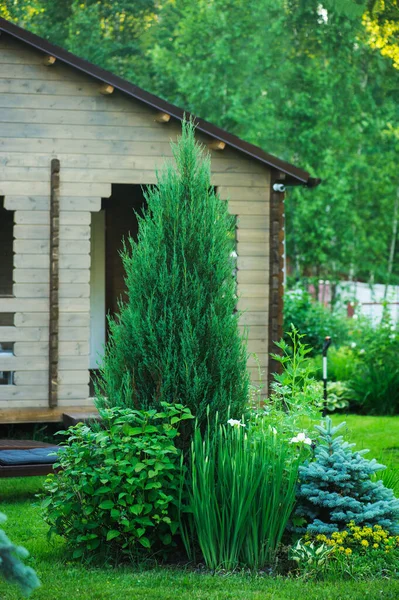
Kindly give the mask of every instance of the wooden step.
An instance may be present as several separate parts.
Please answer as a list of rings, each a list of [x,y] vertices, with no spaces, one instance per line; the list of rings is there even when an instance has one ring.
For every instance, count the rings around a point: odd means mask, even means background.
[[[99,421],[101,418],[97,411],[91,411],[89,412],[73,412],[63,413],[63,423],[66,429],[67,428],[81,422],[85,423],[89,423],[91,421]]]

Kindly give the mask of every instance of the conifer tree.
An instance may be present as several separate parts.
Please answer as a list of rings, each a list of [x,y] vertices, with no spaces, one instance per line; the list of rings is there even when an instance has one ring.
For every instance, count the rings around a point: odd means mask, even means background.
[[[128,301],[120,307],[117,317],[109,320],[110,333],[98,386],[98,404],[128,406],[139,408],[158,406],[161,401],[178,402],[190,408],[200,423],[204,421],[208,406],[211,417],[218,410],[221,419],[226,419],[229,409],[231,417],[240,418],[247,401],[249,380],[246,367],[247,351],[239,331],[232,258],[235,242],[233,217],[229,215],[226,203],[221,200],[210,185],[210,161],[196,141],[194,124],[183,121],[181,138],[172,147],[175,164],[169,164],[157,175],[157,185],[149,188],[145,193],[147,208],[143,217],[139,217],[139,232],[137,242],[130,238],[124,248],[122,255],[125,270]]]
[[[399,499],[395,498],[392,490],[385,487],[381,481],[374,481],[370,478],[376,471],[384,469],[383,465],[378,464],[375,459],[369,460],[362,456],[369,450],[351,451],[354,445],[344,441],[342,436],[335,435],[346,423],[333,427],[331,419],[327,417],[324,425],[318,426],[319,438],[316,444],[313,460],[307,462],[299,468],[299,478],[300,482],[297,497],[298,502],[295,513],[295,522],[303,518],[306,523],[305,527],[297,529],[302,532],[306,531],[313,534],[328,534],[345,529],[349,522],[353,521],[358,525],[371,526],[377,524],[393,533],[399,533]]]
[[[29,554],[24,548],[15,546],[8,538],[4,531],[0,528],[0,574],[7,582],[18,584],[24,594],[28,595],[36,588],[40,585],[39,581],[34,570],[23,563],[21,559],[26,558]],[[0,523],[6,520],[5,514],[0,513]]]

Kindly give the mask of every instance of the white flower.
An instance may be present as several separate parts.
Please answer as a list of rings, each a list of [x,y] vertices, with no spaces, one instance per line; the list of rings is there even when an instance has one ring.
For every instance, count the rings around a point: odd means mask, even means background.
[[[354,342],[353,341],[350,345],[350,346],[353,350],[356,346],[356,343]]]
[[[359,353],[360,354],[364,354],[365,353],[365,349],[364,348],[360,350]]]
[[[355,320],[359,319],[358,318],[358,315],[356,314],[354,314],[352,318]]]
[[[272,431],[274,435],[277,435],[277,431],[275,427],[272,427]]]
[[[245,424],[240,421],[241,420],[229,419],[227,422],[227,424],[231,425],[233,427],[245,427]]]
[[[312,444],[312,440],[308,437],[306,435],[304,432],[300,432],[294,437],[290,440],[290,443],[302,443],[307,445],[311,445]]]

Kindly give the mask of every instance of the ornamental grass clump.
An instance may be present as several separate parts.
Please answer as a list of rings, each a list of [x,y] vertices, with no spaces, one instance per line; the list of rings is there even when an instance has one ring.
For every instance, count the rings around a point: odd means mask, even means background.
[[[273,562],[294,505],[299,459],[293,453],[293,447],[262,421],[255,426],[231,419],[227,424],[218,425],[211,436],[208,429],[204,436],[197,427],[192,443],[188,479],[189,510],[192,518],[189,527],[182,527],[187,553],[193,558],[193,546],[197,543],[207,567],[213,570],[219,568],[231,570],[241,566],[258,569]]]
[[[385,468],[374,460],[368,460],[363,456],[368,450],[352,451],[353,444],[346,443],[341,436],[336,435],[345,423],[333,428],[331,419],[327,417],[321,426],[315,426],[319,434],[315,447],[313,459],[305,462],[299,469],[299,484],[297,494],[297,503],[294,522],[297,526],[297,531],[327,535],[344,530],[349,522],[353,522],[358,526],[380,526],[392,533],[399,533],[399,502],[392,490],[385,487],[381,481],[375,481],[371,479],[374,473]]]
[[[227,203],[220,199],[211,185],[209,159],[195,140],[195,131],[192,123],[184,122],[180,140],[172,148],[175,162],[159,172],[157,184],[146,191],[147,209],[143,217],[138,217],[139,230],[137,243],[130,238],[122,255],[128,299],[120,308],[119,316],[109,321],[110,333],[99,381],[98,404],[108,406],[124,406],[139,409],[159,406],[162,401],[183,403],[195,415],[200,426],[206,422],[207,406],[213,416],[217,410],[225,421],[229,412],[231,417],[240,418],[246,407],[249,389],[249,376],[247,370],[247,351],[238,327],[239,314],[236,310],[237,299],[232,254],[235,249],[235,221],[228,211]]]

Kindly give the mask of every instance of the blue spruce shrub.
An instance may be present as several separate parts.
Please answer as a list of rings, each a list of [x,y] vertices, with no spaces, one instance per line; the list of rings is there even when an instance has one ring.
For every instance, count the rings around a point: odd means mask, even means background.
[[[351,450],[354,445],[344,441],[342,436],[335,435],[346,423],[333,427],[331,419],[327,417],[322,426],[315,426],[319,434],[312,460],[305,462],[299,469],[299,483],[294,522],[298,526],[296,531],[317,534],[328,534],[345,529],[351,519],[358,525],[372,526],[377,524],[394,534],[399,533],[399,502],[392,490],[385,487],[381,481],[371,481],[371,475],[385,467],[374,460],[367,460],[363,455],[369,450],[355,451]]]
[[[23,547],[15,546],[8,538],[4,531],[0,528],[0,575],[8,582],[18,584],[25,595],[29,595],[32,591],[40,585],[39,581],[34,570],[30,567],[25,565],[21,559],[25,558],[30,554]],[[0,512],[0,523],[4,522],[7,518]]]

